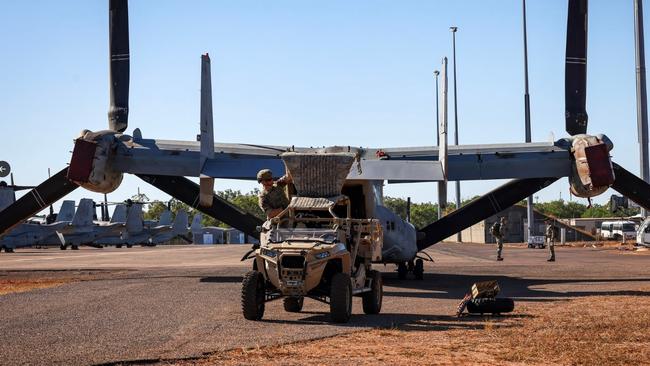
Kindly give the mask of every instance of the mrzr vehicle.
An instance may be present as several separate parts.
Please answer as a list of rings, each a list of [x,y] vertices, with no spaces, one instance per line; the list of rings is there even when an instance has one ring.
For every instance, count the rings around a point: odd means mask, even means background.
[[[365,314],[377,314],[381,310],[383,291],[381,273],[371,269],[371,261],[381,261],[382,229],[377,219],[351,219],[350,199],[339,193],[353,160],[349,154],[313,154],[309,155],[290,153],[283,157],[299,195],[292,198],[288,207],[277,216],[265,222],[261,229],[260,246],[255,252],[253,270],[245,275],[242,286],[242,308],[245,319],[258,320],[263,316],[266,302],[283,298],[285,311],[301,312],[305,296],[329,304],[332,322],[347,322],[351,315],[353,296],[361,296]],[[322,177],[326,177],[335,184],[322,185]],[[315,188],[318,184],[313,177],[319,177],[320,187]],[[339,195],[326,195],[333,192]],[[304,174],[308,170],[312,174]]]

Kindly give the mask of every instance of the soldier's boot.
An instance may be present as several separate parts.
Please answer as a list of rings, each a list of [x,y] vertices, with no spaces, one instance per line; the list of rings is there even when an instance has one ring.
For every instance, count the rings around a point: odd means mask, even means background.
[[[555,258],[554,245],[549,245],[550,253],[550,255],[549,259],[546,260],[549,262],[554,262],[555,260]]]

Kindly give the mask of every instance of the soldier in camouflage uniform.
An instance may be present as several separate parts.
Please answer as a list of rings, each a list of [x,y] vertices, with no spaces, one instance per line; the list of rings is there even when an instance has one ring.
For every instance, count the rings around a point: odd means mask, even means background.
[[[491,229],[491,233],[495,238],[497,242],[497,256],[496,261],[502,261],[503,259],[502,255],[503,247],[503,239],[506,234],[506,218],[501,216],[500,220],[494,223]]]
[[[275,217],[287,207],[289,203],[289,200],[285,192],[284,187],[291,182],[291,178],[286,175],[274,182],[271,170],[267,169],[263,169],[258,172],[257,177],[258,183],[262,184],[263,188],[258,196],[258,203],[260,208],[266,215],[268,220]]]
[[[549,247],[549,258],[547,261],[551,262],[555,262],[555,257],[554,244],[557,239],[558,233],[557,227],[553,223],[550,219],[546,221],[546,240]]]

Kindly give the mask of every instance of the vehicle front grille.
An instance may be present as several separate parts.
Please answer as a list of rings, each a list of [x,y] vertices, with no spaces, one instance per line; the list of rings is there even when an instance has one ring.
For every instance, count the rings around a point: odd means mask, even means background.
[[[282,257],[281,264],[283,268],[303,269],[304,267],[305,258],[302,256],[288,255],[286,255]]]

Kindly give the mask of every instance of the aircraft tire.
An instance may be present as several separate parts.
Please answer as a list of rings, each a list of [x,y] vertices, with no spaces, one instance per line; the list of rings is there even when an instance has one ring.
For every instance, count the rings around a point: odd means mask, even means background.
[[[128,248],[132,248],[132,245],[131,244],[127,244],[126,247]]]
[[[67,249],[66,245],[62,245],[64,244],[60,245],[60,250],[66,250]]]
[[[487,313],[498,314],[512,312],[514,309],[514,301],[510,298],[481,298],[470,300],[467,304],[467,309],[468,313],[478,313],[482,314]]]
[[[416,280],[422,280],[424,277],[424,266],[423,259],[419,258],[415,261],[414,271],[413,269],[413,272]]]
[[[383,283],[381,273],[375,270],[370,270],[369,276],[372,280],[371,291],[367,292],[363,294],[362,299],[363,310],[365,314],[378,314],[381,310],[382,303],[383,297]]]
[[[339,323],[344,323],[348,322],[351,316],[352,308],[352,287],[350,277],[349,275],[341,272],[337,272],[332,276],[330,292],[330,314],[332,322]]]
[[[285,311],[290,312],[295,312],[293,313],[299,312],[301,311],[303,307],[304,299],[303,297],[285,297],[283,300],[284,307]]]
[[[398,270],[397,268],[398,273],[398,277],[401,281],[402,280],[406,279],[408,273],[408,269],[406,265],[406,263],[401,263],[399,264],[398,265]]]
[[[79,246],[77,245],[72,245],[71,248],[71,250],[79,250]]]
[[[260,320],[263,316],[265,308],[265,287],[263,275],[257,271],[250,271],[245,274],[242,284],[241,302],[242,310],[245,319],[252,320]]]

